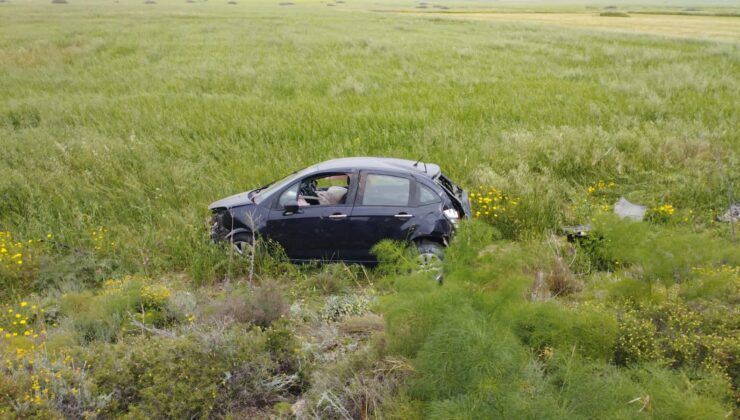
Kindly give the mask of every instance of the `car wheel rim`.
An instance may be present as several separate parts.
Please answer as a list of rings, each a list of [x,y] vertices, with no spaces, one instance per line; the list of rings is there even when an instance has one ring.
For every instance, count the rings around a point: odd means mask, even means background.
[[[442,261],[439,256],[433,253],[421,253],[418,258],[419,268],[423,271],[442,271]]]
[[[238,255],[247,257],[251,256],[252,252],[253,252],[253,248],[252,244],[246,241],[238,240],[240,241],[235,241],[231,242],[231,247],[232,251]]]

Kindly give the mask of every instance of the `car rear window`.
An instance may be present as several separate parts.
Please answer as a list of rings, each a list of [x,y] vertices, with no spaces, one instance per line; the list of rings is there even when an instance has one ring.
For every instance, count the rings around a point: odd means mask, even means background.
[[[421,184],[417,184],[419,185],[419,205],[425,205],[435,203],[441,201],[438,195],[433,191],[429,188]]]
[[[409,204],[411,181],[407,178],[385,175],[373,174],[369,174],[366,178],[364,191],[362,201],[362,205],[367,206],[408,206]]]

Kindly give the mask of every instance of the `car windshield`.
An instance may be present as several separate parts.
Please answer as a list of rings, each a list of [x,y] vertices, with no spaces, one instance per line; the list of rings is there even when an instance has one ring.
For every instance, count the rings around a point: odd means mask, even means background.
[[[253,191],[250,196],[254,203],[259,204],[263,199],[271,194],[274,190],[278,189],[290,180],[294,178],[297,172],[294,172],[279,180],[274,181],[264,186]]]

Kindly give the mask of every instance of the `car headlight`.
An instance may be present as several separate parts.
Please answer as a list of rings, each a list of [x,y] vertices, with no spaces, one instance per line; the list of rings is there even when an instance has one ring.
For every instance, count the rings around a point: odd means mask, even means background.
[[[224,219],[227,213],[225,210],[218,210],[213,212],[210,221],[210,228],[211,236],[214,241],[220,240],[224,235],[228,233],[228,230],[224,224],[225,220]]]

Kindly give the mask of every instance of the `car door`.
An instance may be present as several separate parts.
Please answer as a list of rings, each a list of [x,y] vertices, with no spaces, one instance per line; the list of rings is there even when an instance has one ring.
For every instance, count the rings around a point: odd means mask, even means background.
[[[349,235],[347,253],[355,261],[375,261],[371,250],[377,243],[385,239],[398,240],[407,240],[413,232],[417,222],[416,218],[417,208],[412,207],[416,200],[417,189],[415,180],[410,175],[379,171],[361,171],[359,187],[355,200],[355,204],[350,217],[350,231]]]
[[[319,174],[299,180],[281,192],[272,207],[265,231],[268,237],[281,245],[290,259],[295,260],[342,260],[349,235],[349,219],[357,183],[354,175],[348,174],[350,180],[347,196],[343,203],[334,204],[301,206],[296,212],[286,211],[284,207],[287,201],[295,201],[301,184],[305,179],[325,175]]]

